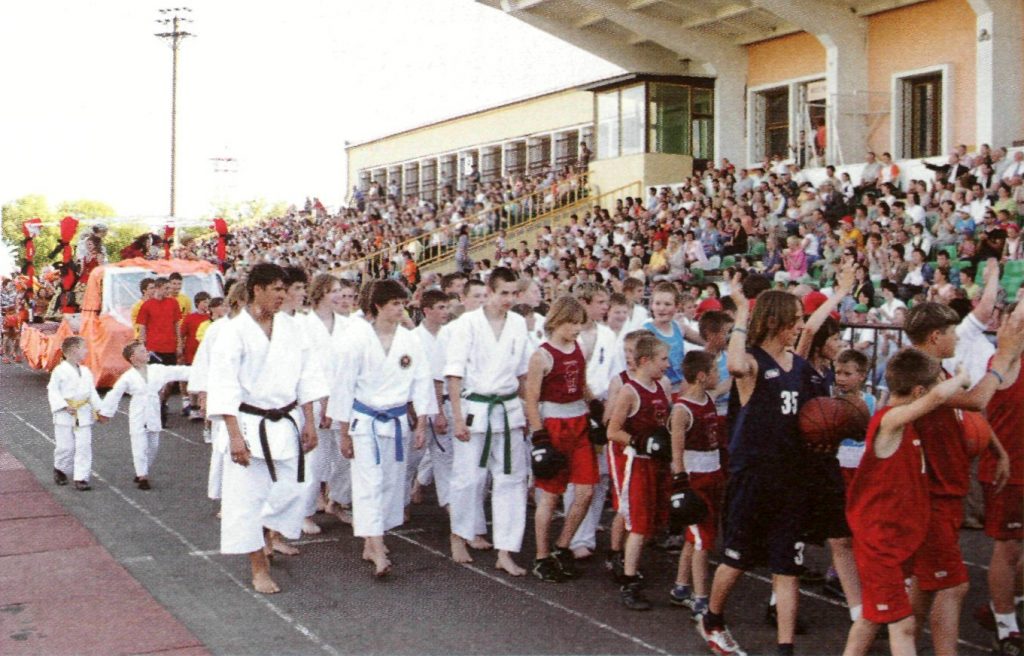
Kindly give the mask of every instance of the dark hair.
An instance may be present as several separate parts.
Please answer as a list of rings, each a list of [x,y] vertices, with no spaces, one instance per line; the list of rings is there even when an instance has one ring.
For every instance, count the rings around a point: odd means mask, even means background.
[[[248,273],[245,284],[249,299],[254,297],[254,289],[257,287],[265,288],[277,282],[281,282],[287,285],[288,281],[286,272],[278,265],[271,263],[260,263],[253,266]]]
[[[744,295],[747,299],[755,299],[761,292],[771,288],[772,284],[771,280],[766,276],[760,274],[752,273],[744,278],[742,282],[742,288]]]
[[[179,280],[179,281],[183,280],[181,273],[177,272],[172,272],[168,277],[169,282],[170,281]]]
[[[932,332],[938,330],[944,330],[950,326],[954,326],[960,324],[960,318],[956,311],[947,305],[935,302],[922,302],[914,305],[908,312],[903,327],[912,344],[918,345],[924,343]]]
[[[715,368],[715,356],[709,352],[704,350],[691,350],[685,354],[682,363],[682,373],[687,383],[692,384],[696,382],[699,373],[709,373]]]
[[[808,353],[809,357],[812,357],[818,353],[832,336],[840,332],[840,326],[838,321],[832,317],[828,316],[813,336],[810,349]]]
[[[125,345],[122,351],[122,355],[126,361],[130,362],[131,356],[135,349],[140,347],[144,347],[143,343],[137,340],[134,340]]]
[[[510,268],[504,267],[495,267],[491,273],[487,285],[492,291],[496,289],[498,283],[503,282],[517,283],[517,276]]]
[[[449,298],[444,292],[436,289],[429,289],[422,294],[420,302],[421,309],[427,309],[432,308],[439,303],[448,302]]]
[[[198,307],[199,304],[210,299],[211,298],[209,293],[205,291],[199,291],[194,297],[194,304]]]
[[[858,371],[863,374],[867,372],[869,364],[869,360],[866,355],[852,348],[847,348],[840,352],[835,359],[835,364],[844,364],[851,363],[855,365]]]
[[[886,383],[891,393],[903,396],[909,395],[917,385],[923,386],[927,389],[932,387],[937,381],[941,368],[941,362],[916,348],[906,347],[893,355],[887,363],[885,377]]]
[[[140,293],[144,294],[149,287],[153,284],[155,279],[147,277],[142,279],[139,284]]]
[[[708,335],[722,331],[725,326],[729,324],[734,323],[734,319],[724,311],[710,310],[703,313],[698,321],[698,332],[702,338],[707,339]]]
[[[370,292],[369,305],[372,316],[377,316],[379,309],[392,301],[397,299],[404,300],[408,298],[408,294],[405,288],[399,282],[392,280],[381,280],[374,283]]]
[[[297,283],[308,284],[308,277],[306,273],[302,268],[294,266],[287,266],[283,268],[286,276],[285,281],[286,285],[290,286]]]
[[[209,307],[211,310],[224,305],[226,301],[223,297],[215,297],[210,299]]]

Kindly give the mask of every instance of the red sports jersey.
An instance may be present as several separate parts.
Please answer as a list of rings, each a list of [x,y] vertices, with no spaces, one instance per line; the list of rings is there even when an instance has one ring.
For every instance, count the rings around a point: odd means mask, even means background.
[[[947,406],[941,406],[914,422],[914,429],[918,435],[927,435],[928,439],[924,442],[924,452],[928,464],[929,492],[932,496],[962,498],[966,496],[969,488],[970,470],[970,463],[963,437],[961,422],[961,411]],[[943,370],[944,378],[950,378],[949,374]]]
[[[1010,475],[1009,484],[1014,485],[1024,485],[1024,369],[1015,382],[1008,388],[996,392],[986,409],[989,422],[1002,445],[1008,453],[1010,462]],[[979,465],[979,480],[983,482],[994,482],[997,461],[991,450],[984,450]],[[1024,356],[1021,363],[1024,365]]]
[[[874,558],[883,559],[889,564],[903,563],[916,552],[924,540],[928,530],[930,504],[924,451],[921,440],[914,424],[904,426],[901,443],[893,455],[883,459],[874,454],[874,444],[881,420],[891,408],[887,406],[873,416],[868,428],[864,455],[848,493],[847,502],[847,518],[855,540],[870,549]]]
[[[715,403],[711,396],[705,392],[705,399],[703,403],[699,403],[680,397],[676,400],[688,409],[693,419],[692,424],[686,432],[685,447],[686,451],[718,451],[723,442],[722,435],[723,416],[718,415]]]
[[[194,312],[185,317],[183,321],[183,330],[185,335],[184,348],[184,364],[191,365],[199,345],[197,338],[197,331],[202,324],[211,318],[208,314],[201,312]]]
[[[633,416],[627,418],[624,424],[624,430],[633,437],[646,437],[659,428],[665,427],[669,413],[669,399],[659,382],[654,381],[655,389],[649,390],[636,380],[630,379],[625,383],[634,389],[640,400],[639,408]]]
[[[544,376],[541,384],[540,401],[559,403],[569,403],[582,400],[584,396],[586,362],[581,347],[576,343],[572,352],[566,353],[547,342],[543,342],[540,347],[549,353],[553,361],[552,369]]]

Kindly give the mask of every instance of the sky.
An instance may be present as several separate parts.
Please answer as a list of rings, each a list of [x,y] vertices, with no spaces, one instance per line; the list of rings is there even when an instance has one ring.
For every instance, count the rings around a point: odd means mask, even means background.
[[[345,200],[344,146],[458,114],[621,72],[620,68],[472,0],[190,0],[192,23],[184,28],[198,36],[184,40],[179,53],[177,179],[177,216],[187,218],[209,215],[216,199],[301,203],[306,196],[318,196],[331,207]],[[63,200],[90,199],[106,202],[124,217],[155,217],[169,214],[171,49],[153,34],[164,30],[157,9],[177,5],[151,0],[25,0],[0,2],[0,195],[0,205],[27,194],[44,194],[53,206]],[[215,172],[214,157],[235,158],[234,172]]]

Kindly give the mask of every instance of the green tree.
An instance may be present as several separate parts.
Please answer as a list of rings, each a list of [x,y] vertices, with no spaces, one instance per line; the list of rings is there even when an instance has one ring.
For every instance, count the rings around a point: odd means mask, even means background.
[[[85,199],[63,202],[57,207],[56,214],[61,218],[69,215],[81,220],[87,220],[108,218],[116,216],[116,213],[112,207],[100,201]]]
[[[33,218],[40,218],[44,223],[51,222],[55,216],[51,211],[45,197],[41,195],[28,195],[3,205],[0,209],[2,217],[2,231],[5,241],[18,246],[18,254],[19,262],[24,260],[24,236],[22,230],[23,222]],[[34,259],[34,265],[38,268],[46,263],[46,257],[59,241],[59,228],[48,226],[43,228],[34,240],[36,255]]]

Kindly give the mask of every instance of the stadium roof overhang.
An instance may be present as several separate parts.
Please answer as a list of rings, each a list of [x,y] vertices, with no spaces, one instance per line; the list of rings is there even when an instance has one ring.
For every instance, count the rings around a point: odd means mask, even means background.
[[[817,34],[841,30],[843,25],[873,14],[927,0],[477,0],[590,52],[629,71],[679,75],[714,75],[729,64],[729,55],[750,44],[798,32]]]

